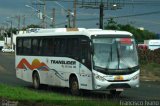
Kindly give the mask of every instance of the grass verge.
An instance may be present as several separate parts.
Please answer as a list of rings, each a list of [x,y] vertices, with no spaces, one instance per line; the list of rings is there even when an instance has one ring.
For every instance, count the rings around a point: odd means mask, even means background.
[[[112,101],[104,100],[97,100],[89,99],[82,97],[78,97],[66,95],[50,92],[41,91],[35,90],[37,91],[21,87],[15,87],[2,84],[0,84],[0,97],[1,101],[7,100],[12,101],[16,101],[18,102],[18,106],[58,106],[56,105],[61,106],[116,106],[119,104]]]
[[[154,63],[149,63],[147,64],[141,65],[141,78],[140,76],[141,80],[147,80],[156,81],[160,81],[160,64]]]

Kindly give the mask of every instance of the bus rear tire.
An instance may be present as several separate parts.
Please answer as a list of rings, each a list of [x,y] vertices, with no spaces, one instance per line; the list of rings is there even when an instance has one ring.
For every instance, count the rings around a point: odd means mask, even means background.
[[[80,93],[78,81],[76,77],[74,76],[75,77],[71,77],[70,80],[70,91],[72,95],[79,95]]]
[[[36,72],[34,73],[33,74],[33,85],[34,89],[39,89],[40,87],[40,80],[39,76],[37,72]]]

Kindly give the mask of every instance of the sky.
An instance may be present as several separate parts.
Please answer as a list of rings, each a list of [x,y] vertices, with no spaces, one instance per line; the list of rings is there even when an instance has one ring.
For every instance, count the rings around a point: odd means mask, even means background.
[[[121,24],[130,24],[136,27],[142,27],[153,32],[160,33],[160,0],[126,0],[128,4],[126,4],[121,8],[123,9],[113,10],[105,10],[104,13],[104,22],[106,23],[109,17],[119,17],[114,20]],[[38,18],[37,12],[35,11],[37,9],[41,9],[39,10],[42,11],[42,8],[39,6],[33,5],[30,3],[37,0],[0,0],[0,26],[4,26],[7,27],[7,24],[11,24],[9,22],[11,19],[13,23],[13,27],[17,27],[18,25],[18,19],[14,17],[19,16],[21,16],[20,26],[23,27],[23,18],[25,15],[25,25],[36,24],[41,24],[42,20]],[[66,2],[58,1],[58,3],[51,1],[47,1],[47,7],[46,12],[47,16],[52,17],[52,10],[54,7],[56,11],[55,16],[55,21],[56,27],[64,27],[66,22],[67,25],[67,17],[66,19],[67,12],[63,9],[69,9],[73,10],[73,4],[71,3]],[[81,6],[78,6],[77,11],[77,22],[76,26],[79,27],[92,28],[96,28],[100,27],[96,24],[99,23],[99,11],[98,9],[94,9],[78,8]],[[49,28],[49,24],[51,24],[51,21],[48,17],[46,20]],[[35,10],[32,9],[32,8],[27,7],[24,5],[28,5],[32,6]],[[129,3],[134,3],[132,4]],[[121,17],[124,16],[126,17]]]

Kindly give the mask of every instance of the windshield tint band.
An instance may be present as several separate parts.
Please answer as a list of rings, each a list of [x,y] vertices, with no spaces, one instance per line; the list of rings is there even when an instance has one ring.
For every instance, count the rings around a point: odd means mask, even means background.
[[[91,39],[96,38],[135,38],[133,36],[129,35],[115,35],[117,34],[113,35],[107,35],[103,34],[105,35],[93,35],[92,34]]]
[[[139,70],[140,69],[139,65],[131,68],[125,69],[119,69],[121,70],[115,69],[105,69],[98,67],[95,66],[94,69],[97,71],[107,75],[124,75],[131,74]]]

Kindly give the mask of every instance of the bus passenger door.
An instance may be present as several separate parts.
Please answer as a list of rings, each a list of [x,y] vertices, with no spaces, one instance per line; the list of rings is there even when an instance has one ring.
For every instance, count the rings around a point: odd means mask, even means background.
[[[79,71],[80,69],[80,80],[79,78],[80,83],[80,85],[79,83],[81,89],[86,89],[91,90],[92,88],[92,78],[91,74],[92,76],[91,71],[91,58],[90,47],[90,43],[88,39],[81,39],[80,44],[81,49],[80,52],[81,50],[80,57],[81,57],[80,60]]]

